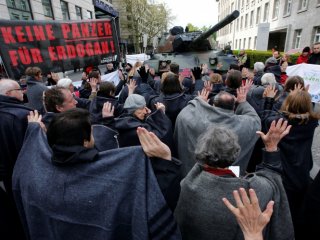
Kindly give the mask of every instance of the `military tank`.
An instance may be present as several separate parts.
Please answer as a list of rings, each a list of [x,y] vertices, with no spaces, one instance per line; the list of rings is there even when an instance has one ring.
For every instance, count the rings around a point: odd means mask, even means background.
[[[239,11],[235,10],[215,25],[205,32],[198,31],[192,32],[185,31],[182,27],[177,26],[170,29],[170,33],[166,33],[161,37],[154,54],[151,54],[151,58],[143,63],[155,69],[158,74],[169,70],[169,64],[172,62],[179,64],[181,70],[184,69],[191,69],[202,64],[207,64],[209,69],[216,70],[219,62],[223,66],[219,68],[219,72],[226,72],[229,68],[230,64],[234,63],[237,64],[237,60],[230,51],[214,49],[212,42],[207,38],[236,19],[240,15]]]

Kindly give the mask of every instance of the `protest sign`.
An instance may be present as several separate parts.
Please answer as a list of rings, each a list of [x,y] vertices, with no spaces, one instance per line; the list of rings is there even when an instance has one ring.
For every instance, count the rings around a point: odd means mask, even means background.
[[[286,71],[288,76],[292,76],[297,75],[303,78],[305,83],[305,85],[309,85],[309,92],[312,98],[313,103],[314,102],[320,102],[320,65],[308,64],[296,64],[298,65],[289,66]]]
[[[25,69],[30,66],[37,66],[41,68],[44,73],[49,72],[63,72],[68,70],[72,70],[89,65],[98,65],[104,62],[104,59],[117,54],[118,50],[118,44],[112,22],[106,19],[102,20],[64,21],[24,21],[0,20],[0,48],[1,56],[10,78],[19,79],[21,75],[24,75]]]

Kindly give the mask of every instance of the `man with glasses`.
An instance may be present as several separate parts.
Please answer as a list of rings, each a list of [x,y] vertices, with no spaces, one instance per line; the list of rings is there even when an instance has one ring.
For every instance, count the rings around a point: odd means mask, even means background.
[[[1,79],[0,82],[0,155],[0,192],[1,196],[0,207],[0,236],[4,236],[3,233],[13,239],[24,239],[23,232],[13,199],[12,192],[12,179],[11,181],[14,166],[18,155],[22,146],[23,141],[28,122],[27,121],[27,116],[32,109],[26,107],[23,103],[23,92],[18,82],[8,79]]]
[[[308,61],[309,64],[315,64],[320,65],[320,42],[315,42],[313,48],[313,52],[310,56],[309,60]]]

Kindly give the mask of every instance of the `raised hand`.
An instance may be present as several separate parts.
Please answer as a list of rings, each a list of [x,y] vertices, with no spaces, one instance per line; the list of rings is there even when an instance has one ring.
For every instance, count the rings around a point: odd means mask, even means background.
[[[263,93],[263,98],[267,97],[272,98],[274,98],[276,95],[278,90],[276,88],[275,90],[275,85],[271,85],[267,86]]]
[[[103,118],[112,117],[114,116],[114,106],[111,106],[113,105],[109,102],[105,102],[103,106],[102,112],[102,116]]]
[[[208,102],[208,97],[210,92],[208,91],[204,88],[203,88],[201,92],[199,90],[198,93],[199,98],[206,102]]]
[[[259,201],[254,190],[249,188],[249,198],[244,188],[239,188],[239,193],[236,189],[233,194],[237,207],[234,206],[225,198],[222,199],[224,203],[230,211],[234,214],[246,240],[263,240],[262,232],[265,227],[269,222],[273,212],[273,208],[274,202],[272,201],[269,202],[264,212],[262,212],[259,205]]]
[[[201,74],[202,70],[200,67],[194,67],[192,70],[191,68],[192,74],[195,80],[200,79],[201,78]]]
[[[236,100],[238,103],[242,103],[246,101],[246,98],[248,91],[249,90],[244,87],[241,87],[237,89],[237,95]]]
[[[128,95],[129,95],[133,94],[137,86],[136,84],[136,80],[130,79],[129,82],[129,84],[125,84],[128,86]]]
[[[266,150],[266,151],[270,152],[277,151],[277,147],[280,140],[290,132],[291,126],[292,125],[288,125],[288,122],[283,120],[281,117],[277,122],[277,124],[275,120],[273,121],[272,122],[268,132],[265,135],[263,132],[259,131],[256,132],[261,138],[263,140]]]
[[[93,92],[96,92],[97,91],[98,79],[93,77],[88,80],[90,85]]]
[[[171,152],[168,146],[162,142],[160,140],[154,133],[150,132],[148,132],[145,128],[139,127],[137,129],[137,134],[139,138],[143,150],[148,157],[156,157],[161,158],[167,160],[171,160]]]
[[[148,77],[148,73],[149,69],[148,71],[145,66],[141,66],[140,69],[137,70],[137,71],[139,74],[142,80],[142,82],[146,82]]]
[[[212,83],[209,81],[204,81],[204,88],[209,92],[213,91],[212,90]]]
[[[44,124],[41,120],[42,120],[42,115],[37,112],[39,111],[35,110],[34,111],[30,111],[28,117],[27,115],[28,123],[32,123],[32,122],[40,124],[40,126],[45,132],[46,130],[46,128]]]
[[[248,92],[251,88],[253,84],[253,81],[250,79],[248,79],[244,82],[246,83],[242,83],[242,87],[244,87],[246,92]]]
[[[157,102],[155,105],[156,109],[158,110],[159,109],[163,111],[163,113],[165,113],[165,109],[166,109],[165,105],[163,103]]]

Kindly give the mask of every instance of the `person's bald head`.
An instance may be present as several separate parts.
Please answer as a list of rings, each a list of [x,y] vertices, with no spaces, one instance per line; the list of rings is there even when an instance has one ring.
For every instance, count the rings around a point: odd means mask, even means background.
[[[21,101],[23,101],[23,92],[19,84],[15,80],[9,79],[1,79],[0,82],[0,95],[3,95],[13,97]]]
[[[230,110],[234,110],[235,104],[235,97],[231,94],[224,91],[221,91],[215,96],[213,102],[214,106],[221,108]]]

